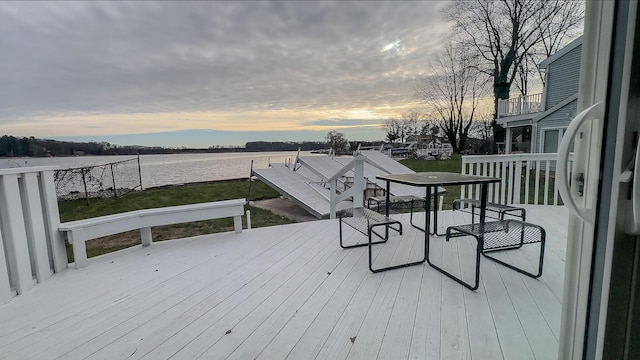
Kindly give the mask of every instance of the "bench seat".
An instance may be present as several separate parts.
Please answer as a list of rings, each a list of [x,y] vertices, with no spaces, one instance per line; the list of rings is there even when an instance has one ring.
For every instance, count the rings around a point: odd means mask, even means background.
[[[524,221],[526,220],[526,210],[523,208],[510,205],[505,205],[491,202],[487,202],[486,207],[486,216],[489,217],[500,220],[504,220],[506,215],[517,217]],[[472,215],[472,223],[475,223],[475,210],[480,208],[480,200],[474,199],[457,199],[453,201],[452,207],[455,212],[456,210],[470,212]]]
[[[141,241],[143,246],[149,246],[152,242],[151,227],[165,225],[229,217],[234,217],[234,231],[239,234],[242,230],[242,222],[241,217],[244,211],[245,198],[212,202],[166,207],[139,210],[122,213],[68,222],[60,224],[59,231],[66,234],[67,240],[72,244],[76,268],[87,266],[86,241],[93,239],[137,229],[141,230]]]
[[[418,201],[423,201],[423,198],[417,196],[411,195],[397,195],[399,196],[390,195],[389,200],[391,208],[395,205],[402,205],[409,206],[413,207],[413,202]],[[375,203],[377,211],[380,212],[382,206],[386,206],[386,196],[380,196],[376,197],[369,197],[367,200],[367,206],[370,210],[372,206]]]
[[[546,234],[544,229],[537,225],[517,220],[510,219],[483,223],[452,226],[448,227],[446,234],[446,242],[454,238],[466,236],[471,236],[475,238],[477,243],[475,270],[475,284],[467,283],[460,279],[450,274],[446,274],[451,278],[472,290],[476,290],[479,284],[480,266],[480,254],[502,265],[533,278],[537,278],[542,275]],[[530,272],[512,264],[507,263],[487,254],[497,251],[520,249],[523,245],[540,243],[540,248],[538,266],[537,272]]]
[[[344,249],[365,246],[369,246],[369,267],[372,272],[382,271],[379,269],[373,269],[372,262],[372,245],[387,242],[389,235],[389,228],[402,235],[402,225],[400,221],[391,218],[369,209],[363,207],[359,208],[346,209],[338,213],[339,221],[339,228],[340,246]],[[364,243],[358,243],[351,245],[345,245],[343,241],[343,232],[342,227],[343,223],[368,237],[368,242]],[[374,231],[374,227],[385,226],[385,233],[382,235]],[[373,234],[382,239],[381,241],[372,241]],[[397,227],[391,226],[396,224]]]

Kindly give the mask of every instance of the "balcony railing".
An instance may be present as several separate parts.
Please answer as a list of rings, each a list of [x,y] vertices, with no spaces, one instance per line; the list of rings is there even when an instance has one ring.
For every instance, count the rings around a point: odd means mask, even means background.
[[[468,174],[497,177],[503,181],[490,186],[488,195],[489,201],[502,204],[562,205],[555,177],[557,160],[557,153],[541,153],[535,154],[480,155],[462,156],[462,174]],[[479,185],[463,186],[461,190],[461,198],[479,198],[480,192]],[[570,157],[568,175],[572,166],[572,155]]]
[[[534,113],[542,111],[541,105],[542,103],[542,94],[540,93],[506,99],[502,99],[498,100],[498,117],[514,116]]]
[[[29,290],[38,283],[46,280],[55,272],[62,272],[68,265],[64,239],[58,230],[60,223],[53,173],[56,168],[50,167],[0,169],[0,305]],[[503,181],[490,186],[488,195],[491,202],[506,204],[524,204],[557,205],[562,204],[556,184],[555,177],[557,154],[508,154],[510,155],[463,156],[461,173],[498,177]],[[355,157],[353,161],[325,181],[330,184],[329,197],[331,204],[331,213],[335,215],[337,202],[352,197],[356,204],[363,204],[364,183],[356,181],[353,186],[338,194],[338,180],[348,172],[353,170],[355,179],[364,178],[364,157]],[[479,198],[479,186],[462,186],[460,198]]]
[[[0,305],[16,295],[22,294],[39,282],[46,280],[55,272],[59,272],[67,268],[67,258],[64,240],[58,230],[60,222],[53,173],[56,167],[32,167],[26,168],[0,169]]]

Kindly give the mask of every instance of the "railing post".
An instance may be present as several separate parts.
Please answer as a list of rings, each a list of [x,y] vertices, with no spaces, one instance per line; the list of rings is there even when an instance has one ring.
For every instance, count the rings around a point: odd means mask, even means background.
[[[462,165],[461,174],[467,174],[467,165],[468,163],[467,156],[462,156]],[[461,199],[465,199],[465,186],[463,185],[461,185],[461,189],[460,191],[461,195]]]
[[[524,200],[524,204],[529,204],[530,181],[531,163],[528,159],[525,163],[525,185],[524,190],[525,188]]]
[[[0,177],[0,216],[2,220],[3,229],[6,236],[4,240],[9,268],[11,269],[11,274],[15,282],[16,289],[18,294],[22,294],[34,286],[26,232],[22,209],[22,201],[20,197],[20,193],[17,174],[8,174]]]
[[[354,192],[353,199],[354,207],[362,207],[364,203],[364,189],[363,185],[364,177],[364,157],[359,156],[354,159],[355,160],[354,169],[354,188],[355,194]]]
[[[4,246],[0,246],[0,303],[1,305],[11,299],[13,295],[11,291],[11,287],[9,279],[11,275],[8,271],[8,265],[6,262],[6,257],[4,249]],[[1,232],[0,233],[0,245],[4,242]]]
[[[38,182],[38,173],[24,173],[22,177],[21,197],[23,201],[24,210],[23,212],[25,216],[24,220],[31,260],[31,264],[35,271],[38,282],[42,282],[50,277],[52,272],[50,265],[46,240],[45,227],[42,210],[42,206]]]
[[[521,174],[522,168],[522,160],[518,160],[514,162],[515,169],[514,176],[513,191],[514,195],[512,201],[513,204],[520,204],[520,199],[522,192],[522,185],[521,180],[522,172]]]
[[[65,246],[58,229],[60,224],[53,173],[54,167],[0,169],[0,222],[2,229],[0,236],[0,303],[4,303],[13,296],[22,294],[30,289],[38,282],[42,282],[50,277],[53,269],[57,272],[67,268],[67,259]]]
[[[65,241],[62,235],[58,229],[60,225],[60,217],[58,207],[54,178],[52,170],[40,172],[40,189],[42,196],[44,217],[47,234],[47,238],[51,247],[53,262],[53,266],[54,272],[58,273],[68,268],[68,262]]]
[[[336,216],[336,195],[337,179],[334,179],[330,181],[330,218],[335,220]]]

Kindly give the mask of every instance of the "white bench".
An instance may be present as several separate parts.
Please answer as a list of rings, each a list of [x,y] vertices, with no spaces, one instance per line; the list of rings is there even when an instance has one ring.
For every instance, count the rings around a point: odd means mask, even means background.
[[[242,217],[244,210],[245,199],[235,199],[222,201],[176,206],[140,210],[68,222],[60,224],[59,231],[65,233],[70,244],[72,244],[76,268],[87,267],[86,241],[131,230],[140,229],[142,246],[149,246],[152,242],[151,227],[157,226],[229,217],[234,217],[234,229],[236,233],[242,233]]]

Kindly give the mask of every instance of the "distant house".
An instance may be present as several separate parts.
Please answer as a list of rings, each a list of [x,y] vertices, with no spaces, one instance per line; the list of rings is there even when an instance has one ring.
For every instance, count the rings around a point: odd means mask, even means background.
[[[431,134],[420,134],[418,135],[410,135],[406,137],[406,143],[412,143],[416,144],[417,148],[426,148],[436,146],[442,146],[444,143],[450,147],[450,143],[443,137],[439,137],[435,135]]]
[[[414,156],[418,158],[431,159],[446,159],[451,157],[452,153],[452,146],[445,138],[430,134],[422,134],[418,135],[411,135],[406,138],[407,148],[410,149]]]
[[[498,105],[497,123],[506,128],[505,151],[509,153],[515,151],[537,153],[556,153],[562,137],[572,118],[576,116],[582,44],[582,37],[580,37],[540,63],[539,67],[545,70],[545,86],[542,93],[501,100]],[[530,135],[524,140],[522,134]]]

